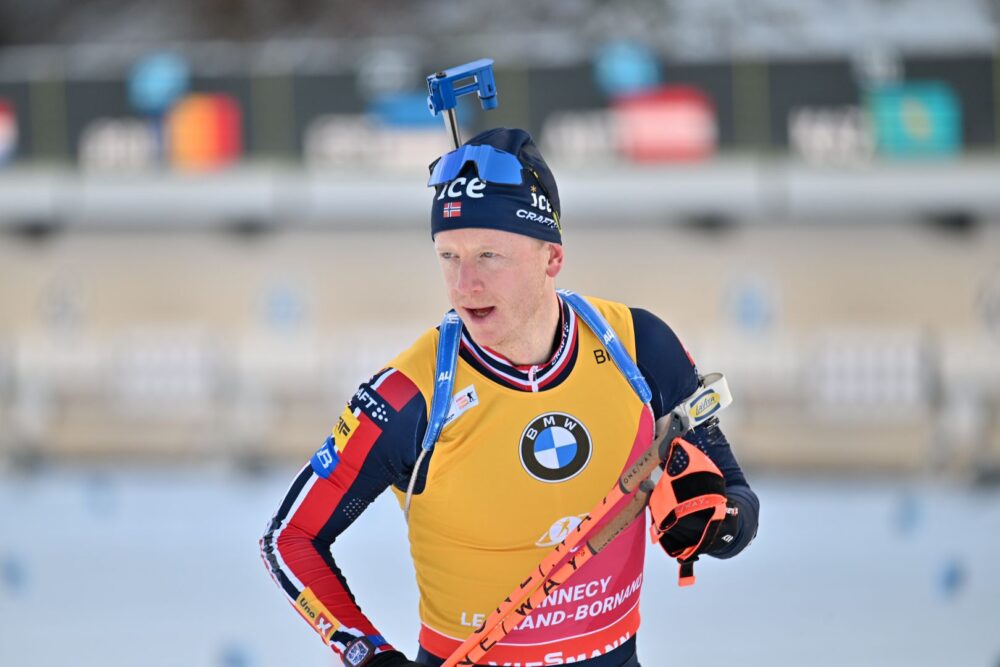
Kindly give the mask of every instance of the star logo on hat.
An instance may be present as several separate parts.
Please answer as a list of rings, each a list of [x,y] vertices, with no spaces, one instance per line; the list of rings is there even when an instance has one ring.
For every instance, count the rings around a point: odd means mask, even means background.
[[[533,193],[537,192],[537,186],[533,185],[530,186],[530,191]]]

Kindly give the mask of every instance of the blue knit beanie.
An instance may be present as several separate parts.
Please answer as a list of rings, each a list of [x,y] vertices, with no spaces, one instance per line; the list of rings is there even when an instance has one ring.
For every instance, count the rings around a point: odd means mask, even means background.
[[[517,157],[521,165],[522,182],[518,185],[491,183],[480,179],[475,165],[469,162],[453,180],[436,186],[431,216],[432,237],[441,231],[465,228],[483,228],[503,230],[561,244],[560,206],[558,191],[554,177],[528,133],[520,129],[496,128],[478,134],[467,141],[467,146],[488,145]],[[431,164],[432,171],[437,162]]]

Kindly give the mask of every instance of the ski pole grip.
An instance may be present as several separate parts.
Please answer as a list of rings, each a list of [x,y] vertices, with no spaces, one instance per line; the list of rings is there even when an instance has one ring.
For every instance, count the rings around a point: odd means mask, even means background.
[[[487,110],[496,108],[498,103],[492,59],[481,59],[432,74],[427,77],[428,95],[428,108],[435,117],[442,112],[456,107],[458,98],[466,94],[477,93],[483,108]],[[457,88],[455,83],[462,83]],[[470,82],[465,81],[471,78]]]

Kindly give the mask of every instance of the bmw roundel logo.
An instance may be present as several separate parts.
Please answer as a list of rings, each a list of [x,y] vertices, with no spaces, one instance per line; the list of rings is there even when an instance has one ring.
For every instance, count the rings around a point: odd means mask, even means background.
[[[521,435],[519,450],[522,466],[534,478],[544,482],[560,482],[568,480],[580,473],[589,463],[593,448],[589,431],[574,417],[562,412],[550,412],[539,416],[530,422]]]

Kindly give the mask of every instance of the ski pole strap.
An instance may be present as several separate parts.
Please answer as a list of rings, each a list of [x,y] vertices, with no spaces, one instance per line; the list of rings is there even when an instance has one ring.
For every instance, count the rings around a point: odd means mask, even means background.
[[[679,574],[678,581],[680,586],[690,586],[694,584],[696,580],[694,573],[694,562],[698,560],[697,555],[688,561],[679,561]]]
[[[561,289],[557,292],[567,301],[577,314],[601,340],[615,364],[628,381],[635,392],[644,403],[648,404],[652,398],[652,393],[639,368],[625,349],[614,330],[596,308],[581,296],[569,290]]]
[[[433,448],[446,422],[452,398],[462,327],[461,319],[455,311],[451,310],[445,316],[440,327],[435,369],[436,377],[427,428],[421,446],[423,450],[428,451]]]

